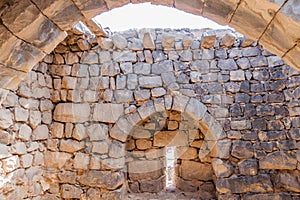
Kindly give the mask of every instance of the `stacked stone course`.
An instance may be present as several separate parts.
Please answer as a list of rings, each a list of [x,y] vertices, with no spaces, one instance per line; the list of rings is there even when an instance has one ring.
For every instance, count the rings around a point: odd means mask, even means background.
[[[146,123],[153,114],[163,112],[189,113],[199,124],[198,130],[205,138],[195,140],[196,150],[189,150],[185,159],[178,158],[178,185],[182,184],[181,189],[190,192],[201,190],[201,181],[208,181],[210,185],[203,188],[213,197],[220,199],[298,199],[300,190],[299,157],[300,153],[299,146],[300,135],[299,72],[288,66],[280,59],[266,51],[258,44],[231,31],[151,29],[142,29],[113,34],[110,38],[103,38],[99,46],[94,39],[87,40],[84,35],[70,33],[67,39],[35,66],[25,81],[20,84],[18,89],[9,91],[6,98],[1,99],[0,120],[0,199],[121,199],[128,189],[125,183],[131,181],[126,172],[127,155],[133,151],[140,153],[151,150],[153,146],[161,148],[168,145],[163,139],[162,145],[153,143],[155,138],[132,139],[136,133],[138,138],[145,134],[142,130],[134,131],[135,125]],[[211,179],[195,181],[196,177],[192,172],[205,169],[205,173],[213,172]],[[176,131],[182,123],[169,119],[167,131]],[[135,148],[125,150],[131,143],[135,143]]]

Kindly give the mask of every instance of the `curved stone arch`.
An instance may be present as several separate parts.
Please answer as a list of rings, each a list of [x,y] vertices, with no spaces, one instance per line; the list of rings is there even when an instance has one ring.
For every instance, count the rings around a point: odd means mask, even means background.
[[[42,59],[46,54],[50,52],[67,36],[65,31],[70,29],[75,23],[81,20],[91,22],[89,20],[97,15],[130,3],[139,3],[150,2],[154,4],[172,7],[191,13],[209,18],[221,24],[227,24],[234,28],[238,31],[252,39],[257,40],[268,50],[282,58],[289,64],[294,67],[299,69],[300,58],[298,55],[300,51],[299,35],[300,31],[300,14],[298,10],[299,4],[297,0],[288,0],[284,1],[272,0],[197,0],[122,0],[118,1],[112,0],[53,0],[49,1],[33,0],[27,0],[11,3],[13,4],[5,3],[1,4],[1,19],[3,23],[0,26],[1,34],[0,51],[3,52],[0,57],[0,64],[2,68],[0,75],[0,82],[3,89],[15,89],[34,65]],[[29,12],[24,12],[22,8],[26,8]],[[45,26],[49,29],[40,29]],[[93,27],[95,24],[89,23]],[[21,54],[25,56],[17,56]]]
[[[122,142],[126,142],[128,136],[129,136],[131,131],[137,123],[146,119],[153,114],[158,112],[162,112],[166,110],[173,110],[178,111],[182,113],[187,113],[199,122],[199,128],[205,136],[204,141],[200,149],[199,155],[202,159],[212,151],[213,157],[219,157],[219,147],[218,142],[226,138],[226,134],[223,129],[221,124],[209,113],[206,106],[197,99],[193,97],[189,97],[182,94],[177,94],[173,96],[167,95],[161,98],[154,100],[150,100],[146,102],[138,108],[136,112],[123,115],[117,120],[115,124],[109,132],[110,136],[113,140],[117,140]],[[122,150],[121,155],[125,155],[125,146]]]

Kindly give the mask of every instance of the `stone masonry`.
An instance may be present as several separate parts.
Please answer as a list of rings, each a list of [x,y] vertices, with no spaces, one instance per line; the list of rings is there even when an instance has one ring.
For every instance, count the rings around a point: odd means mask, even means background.
[[[231,31],[153,29],[144,29],[113,33],[111,37],[102,39],[99,46],[95,38],[90,38],[77,32],[69,32],[68,37],[30,71],[28,76],[15,90],[11,90],[1,98],[0,121],[0,199],[53,200],[64,199],[99,200],[124,199],[124,195],[129,192],[157,192],[164,189],[165,178],[164,149],[168,146],[175,146],[178,153],[176,162],[175,181],[174,185],[180,190],[204,199],[238,200],[267,199],[291,200],[300,198],[300,131],[300,73],[286,64],[279,58],[265,50],[258,43]]]
[[[129,4],[136,4],[149,2],[155,5],[167,6],[190,13],[208,18],[220,24],[231,26],[236,30],[254,40],[258,40],[266,49],[282,58],[290,65],[298,69],[300,60],[298,55],[300,51],[299,33],[300,31],[300,17],[299,0],[116,0],[16,0],[3,0],[0,4],[0,16],[1,20],[0,29],[0,62],[1,70],[0,77],[1,89],[10,90],[16,89],[21,81],[25,79],[36,63],[40,61],[56,47],[61,42],[67,37],[66,32],[70,30],[75,24],[81,21],[101,40],[101,36],[108,36],[103,29],[94,22],[93,17],[119,7]]]

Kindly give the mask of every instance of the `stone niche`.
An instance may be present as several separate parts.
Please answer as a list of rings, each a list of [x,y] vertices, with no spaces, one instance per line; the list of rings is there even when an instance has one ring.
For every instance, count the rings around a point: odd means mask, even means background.
[[[26,79],[15,90],[1,91],[0,126],[0,200],[16,199],[51,200],[66,199],[95,200],[101,199],[106,200],[122,199],[147,194],[149,198],[161,198],[162,193],[171,195],[170,199],[189,199],[193,198],[229,200],[276,199],[287,200],[300,198],[300,163],[300,131],[300,73],[289,66],[276,56],[268,52],[258,43],[230,30],[142,29],[115,33],[98,41],[93,37],[73,32],[38,64],[34,66]],[[165,187],[169,181],[167,155],[169,147],[174,147],[173,190]],[[144,195],[140,199],[148,199]]]

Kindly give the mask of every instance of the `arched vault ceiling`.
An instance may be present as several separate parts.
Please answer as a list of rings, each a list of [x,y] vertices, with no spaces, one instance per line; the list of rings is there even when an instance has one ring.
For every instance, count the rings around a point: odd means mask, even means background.
[[[0,15],[1,19],[0,28],[0,64],[2,68],[0,72],[0,84],[3,89],[14,89],[27,74],[36,63],[49,53],[67,36],[65,31],[69,30],[79,21],[85,22],[96,35],[100,36],[105,33],[91,21],[93,17],[114,8],[122,6],[131,3],[141,3],[145,2],[172,7],[191,13],[209,18],[223,25],[227,24],[236,29],[236,30],[254,40],[258,40],[266,49],[282,58],[290,65],[300,70],[300,0],[153,0],[151,1],[143,0],[40,0],[2,0],[0,3]]]

